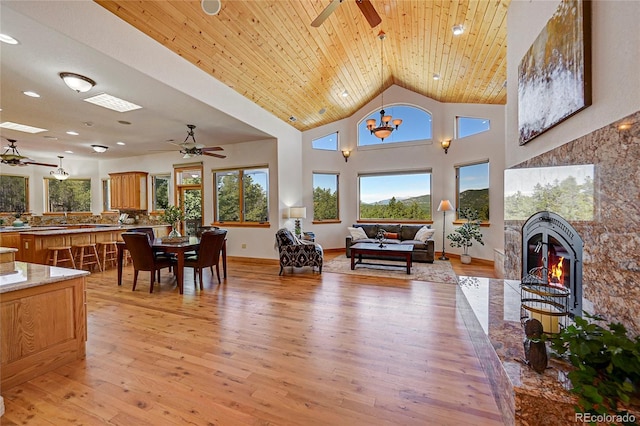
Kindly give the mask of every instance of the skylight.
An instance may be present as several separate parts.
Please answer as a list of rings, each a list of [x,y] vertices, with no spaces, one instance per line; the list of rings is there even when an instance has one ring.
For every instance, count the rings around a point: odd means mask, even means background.
[[[130,102],[113,96],[105,93],[103,93],[83,100],[85,101],[108,109],[110,109],[119,112],[126,112],[142,108],[141,106],[135,104]]]
[[[0,127],[2,128],[19,131],[33,134],[43,132],[48,130],[31,126],[17,123],[9,122],[4,122],[0,123]]]

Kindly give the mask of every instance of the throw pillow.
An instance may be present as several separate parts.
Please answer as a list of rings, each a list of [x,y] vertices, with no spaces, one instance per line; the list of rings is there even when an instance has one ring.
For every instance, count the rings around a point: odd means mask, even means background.
[[[387,239],[397,239],[399,238],[399,234],[397,233],[384,232],[384,238]]]
[[[423,227],[419,229],[414,238],[416,240],[418,240],[424,243],[434,235],[435,231],[435,229],[428,228],[427,226],[423,226]]]
[[[365,232],[362,228],[356,227],[348,227],[348,229],[350,233],[353,240],[367,239],[368,238]]]

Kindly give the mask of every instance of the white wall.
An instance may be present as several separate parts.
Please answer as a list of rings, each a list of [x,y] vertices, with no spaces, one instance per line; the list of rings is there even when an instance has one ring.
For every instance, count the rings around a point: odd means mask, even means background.
[[[507,45],[507,77],[508,85],[506,163],[507,168],[559,146],[613,122],[640,109],[640,28],[637,24],[640,20],[640,1],[591,1],[592,14],[591,48],[592,56],[592,105],[566,120],[523,146],[518,145],[517,73],[520,61],[558,6],[559,1],[545,1],[513,0],[510,5],[507,17],[508,32]]]
[[[326,248],[344,248],[347,227],[356,222],[358,205],[357,180],[358,173],[369,172],[402,171],[416,169],[432,169],[433,226],[437,231],[435,237],[436,251],[442,251],[442,213],[435,211],[440,200],[445,198],[455,202],[455,166],[490,159],[490,192],[491,226],[482,228],[486,246],[474,245],[470,253],[475,257],[493,260],[493,248],[503,248],[503,196],[502,192],[504,163],[504,107],[473,104],[444,104],[394,85],[385,92],[385,105],[402,103],[418,106],[430,112],[433,118],[433,140],[422,144],[405,144],[377,149],[357,149],[357,124],[362,118],[378,114],[381,105],[379,96],[350,117],[303,133],[303,184],[305,191],[304,205],[308,208],[304,229],[315,232],[318,242]],[[312,224],[312,175],[314,171],[340,173],[340,223]],[[453,137],[456,115],[491,119],[491,131],[453,141],[447,155],[440,146],[439,140]],[[338,152],[311,149],[312,140],[337,131],[339,135],[340,148]],[[343,147],[354,150],[346,163],[340,151]],[[453,232],[452,220],[454,216],[450,213],[447,217],[446,234]],[[452,249],[446,240],[447,253],[459,253],[460,249]]]

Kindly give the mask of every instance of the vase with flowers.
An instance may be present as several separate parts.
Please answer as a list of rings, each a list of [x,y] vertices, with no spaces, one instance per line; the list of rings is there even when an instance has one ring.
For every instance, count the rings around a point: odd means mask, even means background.
[[[170,238],[180,237],[181,236],[177,229],[179,227],[179,223],[184,219],[184,213],[180,207],[173,205],[171,205],[166,207],[163,213],[160,218],[163,222],[172,225],[172,230],[169,234]]]

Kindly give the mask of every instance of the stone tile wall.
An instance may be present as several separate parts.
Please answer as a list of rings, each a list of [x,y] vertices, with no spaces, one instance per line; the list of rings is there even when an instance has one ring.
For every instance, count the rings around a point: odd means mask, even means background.
[[[584,240],[583,267],[583,310],[604,316],[608,321],[622,322],[633,335],[640,335],[640,243],[640,111],[543,154],[512,167],[523,168],[594,164],[595,169],[594,182],[595,191],[594,195],[595,213],[593,221],[569,221]],[[521,279],[521,228],[525,221],[505,220],[505,279]]]

